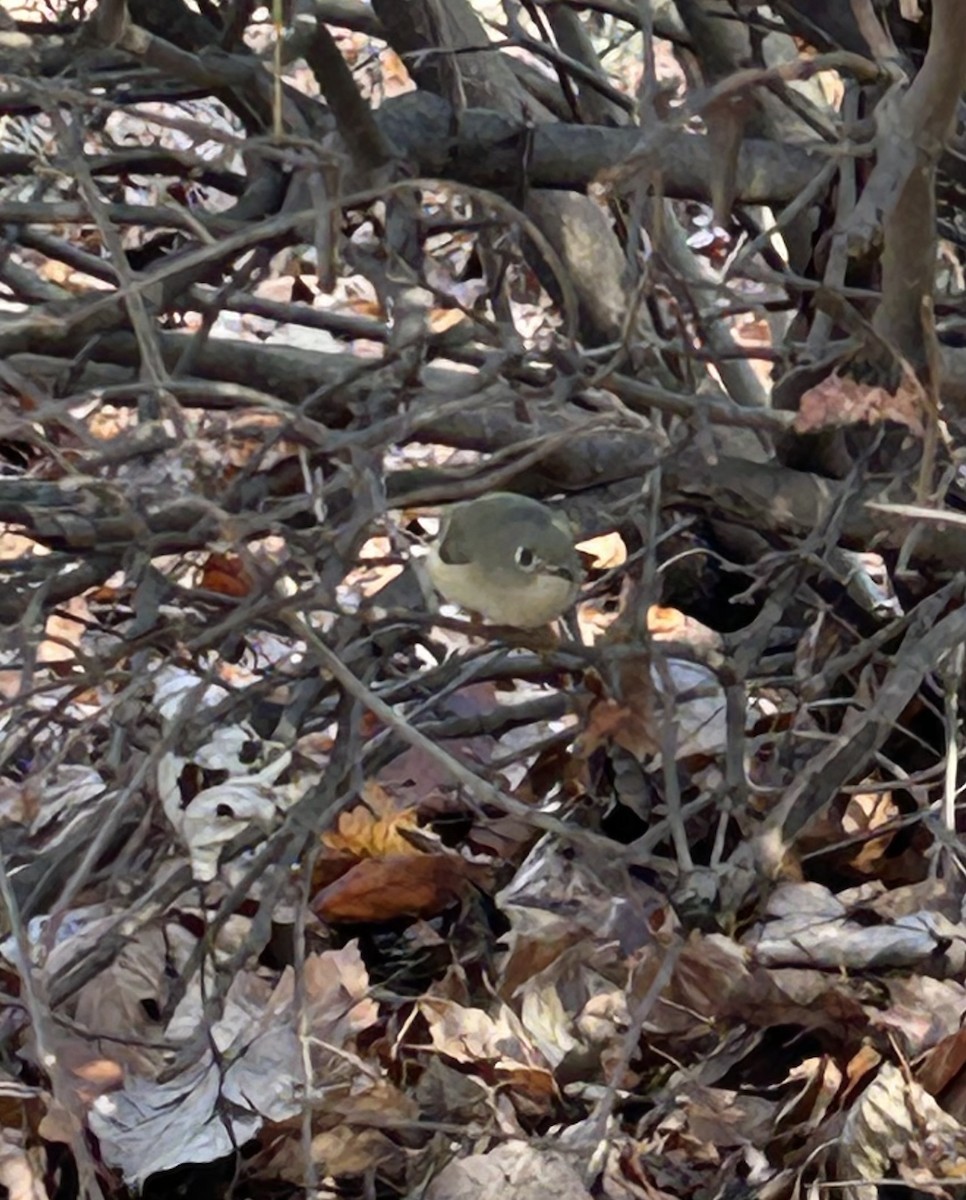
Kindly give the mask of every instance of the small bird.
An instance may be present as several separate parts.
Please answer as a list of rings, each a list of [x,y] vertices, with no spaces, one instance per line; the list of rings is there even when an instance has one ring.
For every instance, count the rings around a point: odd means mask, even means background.
[[[444,513],[438,537],[426,561],[430,578],[443,598],[498,624],[527,629],[544,625],[562,614],[574,602],[585,573],[574,545],[574,533],[566,517],[523,495],[497,492],[454,505]]]

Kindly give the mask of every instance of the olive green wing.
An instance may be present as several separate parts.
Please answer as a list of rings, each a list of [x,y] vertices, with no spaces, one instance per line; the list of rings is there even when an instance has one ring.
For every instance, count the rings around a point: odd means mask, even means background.
[[[438,538],[437,553],[441,561],[449,565],[465,565],[472,561],[473,557],[466,535],[465,524],[461,517],[460,508],[458,505],[445,517]]]

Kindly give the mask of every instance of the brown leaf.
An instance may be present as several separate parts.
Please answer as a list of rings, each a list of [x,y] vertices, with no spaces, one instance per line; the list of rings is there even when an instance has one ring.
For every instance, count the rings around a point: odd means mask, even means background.
[[[249,595],[253,585],[253,580],[242,560],[237,555],[212,553],[208,557],[202,570],[201,585],[204,589],[224,596],[241,597]]]
[[[514,1093],[515,1103],[525,1102],[527,1111],[546,1109],[556,1097],[556,1086],[553,1075],[516,1014],[505,1004],[499,1004],[493,1014],[476,1007],[470,1007],[437,997],[424,997],[417,1006],[427,1023],[434,1048],[449,1058],[475,1069],[488,1080],[496,1080]]]
[[[955,1033],[943,1039],[927,1053],[916,1073],[917,1080],[931,1095],[938,1096],[963,1069],[966,1064],[966,1030],[960,1029]]]
[[[852,1056],[845,1068],[846,1084],[844,1089],[840,1094],[840,1101],[844,1106],[849,1098],[859,1093],[882,1062],[882,1055],[871,1045],[865,1044]]]
[[[653,714],[646,709],[641,709],[606,698],[601,698],[591,706],[586,727],[577,744],[577,754],[586,758],[599,746],[611,743],[618,745],[640,759],[657,752],[659,748],[659,741],[653,728]]]
[[[850,377],[832,374],[802,395],[794,425],[796,432],[809,432],[861,423],[877,424],[887,420],[905,425],[918,436],[923,436],[922,392],[910,381],[903,381],[894,395],[883,388],[856,381]]]
[[[447,854],[395,854],[377,858],[365,858],[315,897],[312,909],[324,920],[330,922],[380,922],[402,917],[431,917],[454,905],[460,898],[466,885],[466,864],[459,856]]]
[[[610,629],[607,640],[619,647],[613,678],[607,682],[594,672],[588,672],[585,681],[594,698],[591,702],[585,728],[577,742],[576,750],[578,758],[586,758],[601,745],[617,744],[640,760],[660,750],[660,734],[655,711],[655,690],[652,674],[650,653],[646,647],[626,645],[630,632],[618,621]]]
[[[316,1134],[311,1143],[311,1154],[313,1162],[320,1164],[327,1176],[336,1176],[365,1173],[379,1167],[384,1172],[393,1168],[397,1171],[401,1170],[405,1162],[405,1151],[380,1130],[372,1129],[356,1129],[342,1126]]]

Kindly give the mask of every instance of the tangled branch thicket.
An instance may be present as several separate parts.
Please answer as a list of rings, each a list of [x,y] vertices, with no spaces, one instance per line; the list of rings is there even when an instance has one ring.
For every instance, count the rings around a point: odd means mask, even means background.
[[[959,450],[965,402],[962,82],[966,28],[955,0],[750,5],[658,0],[301,0],[269,10],[246,0],[6,0],[0,10],[0,861],[2,1018],[0,1184],[18,1198],[206,1195],[495,1196],[550,1189],[579,1198],[789,1197],[827,1183],[860,1200],[894,1184],[954,1196],[965,1160],[963,856],[959,842],[966,507]],[[579,530],[589,575],[576,612],[553,634],[486,627],[435,603],[419,565],[441,505],[496,490],[528,492],[565,511]]]

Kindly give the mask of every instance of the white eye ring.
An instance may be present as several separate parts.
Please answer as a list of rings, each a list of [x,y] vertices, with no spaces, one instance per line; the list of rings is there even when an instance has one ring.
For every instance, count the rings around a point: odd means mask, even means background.
[[[538,561],[537,557],[529,547],[524,545],[517,548],[514,555],[516,564],[522,569],[526,571],[533,571],[537,565]]]

